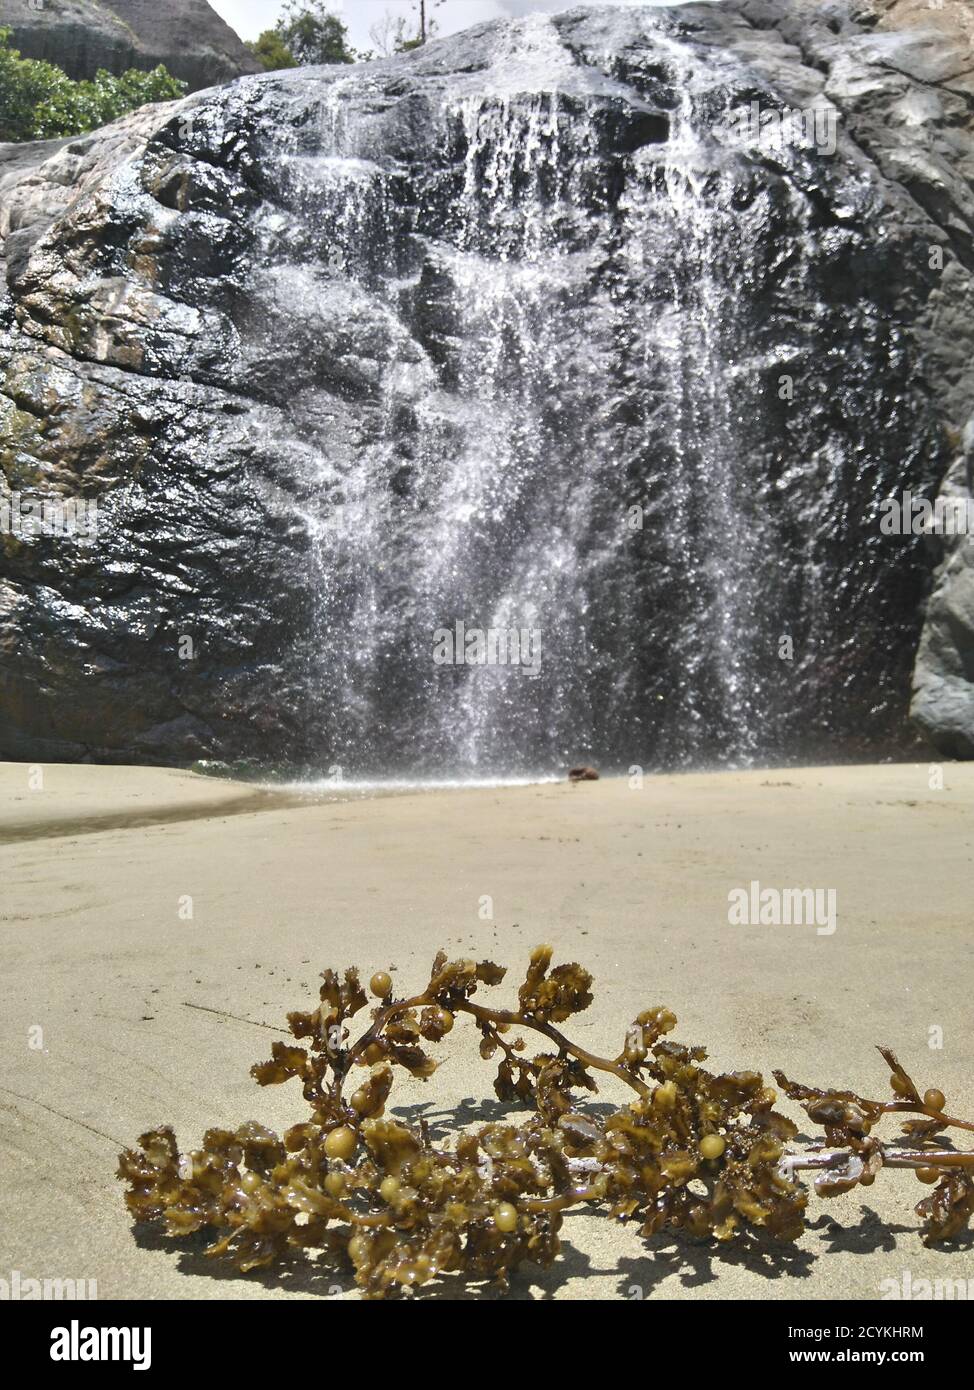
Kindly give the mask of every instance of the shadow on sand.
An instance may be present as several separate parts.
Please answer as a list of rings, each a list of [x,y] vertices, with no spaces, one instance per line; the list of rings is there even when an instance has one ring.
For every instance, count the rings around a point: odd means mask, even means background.
[[[549,1270],[527,1264],[514,1274],[507,1289],[484,1281],[448,1276],[425,1286],[416,1297],[454,1301],[529,1301],[553,1299],[566,1282],[596,1276],[617,1277],[614,1298],[638,1302],[652,1297],[661,1284],[675,1276],[686,1296],[720,1278],[722,1270],[736,1266],[771,1282],[783,1276],[805,1280],[821,1255],[893,1253],[898,1236],[912,1231],[912,1226],[886,1224],[877,1213],[863,1205],[857,1225],[842,1224],[824,1213],[808,1223],[806,1240],[813,1240],[818,1249],[777,1242],[760,1232],[747,1232],[725,1245],[693,1240],[678,1231],[663,1232],[644,1241],[644,1255],[620,1257],[603,1266],[571,1243],[571,1235],[578,1222],[607,1222],[605,1214],[589,1208],[575,1210],[564,1223],[560,1256]],[[216,1297],[238,1297],[242,1285],[259,1286],[269,1296],[279,1293],[327,1298],[355,1298],[360,1295],[348,1268],[297,1252],[271,1269],[242,1274],[230,1264],[204,1253],[213,1236],[201,1231],[177,1241],[146,1225],[132,1227],[138,1247],[175,1256],[180,1273],[229,1286]],[[437,1111],[429,1103],[397,1108],[396,1112],[416,1124],[422,1116],[434,1138],[446,1122],[482,1123],[506,1117],[510,1108],[496,1101],[466,1102],[457,1109]],[[974,1236],[969,1236],[962,1248],[974,1248]],[[665,1297],[680,1297],[670,1286]],[[634,1237],[638,1227],[628,1227]]]

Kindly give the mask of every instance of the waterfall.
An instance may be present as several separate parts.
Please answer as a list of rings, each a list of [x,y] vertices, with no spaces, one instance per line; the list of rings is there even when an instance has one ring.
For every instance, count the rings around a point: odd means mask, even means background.
[[[539,15],[504,28],[488,69],[444,81],[422,118],[432,124],[428,159],[409,162],[383,152],[375,134],[381,78],[367,71],[329,82],[315,117],[289,146],[275,149],[291,241],[270,227],[266,253],[292,313],[311,301],[336,345],[336,366],[303,412],[320,426],[294,444],[314,460],[315,485],[307,519],[315,601],[307,658],[309,742],[357,774],[487,775],[550,772],[573,760],[677,766],[789,756],[855,725],[861,700],[851,668],[860,640],[881,648],[884,562],[867,535],[868,509],[889,470],[870,438],[878,418],[830,410],[822,395],[886,348],[874,326],[838,365],[832,343],[843,327],[821,294],[838,252],[818,238],[808,152],[765,153],[733,147],[724,136],[741,73],[681,35],[667,14],[642,14],[656,41],[653,69],[634,76],[609,54],[602,66],[567,47],[557,21]],[[539,671],[512,664],[436,664],[436,633],[473,630],[538,634]],[[369,362],[342,357],[342,316],[375,341]],[[783,373],[806,378],[806,398],[791,408],[777,392]],[[879,632],[856,633],[863,603],[874,605]]]

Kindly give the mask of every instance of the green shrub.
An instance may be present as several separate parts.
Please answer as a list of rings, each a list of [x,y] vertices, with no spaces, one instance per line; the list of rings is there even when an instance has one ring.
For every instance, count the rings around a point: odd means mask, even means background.
[[[325,0],[290,0],[276,26],[276,31],[282,43],[298,65],[349,64],[355,62],[356,55],[348,45],[347,28],[336,15],[331,12]]]
[[[0,28],[0,141],[19,141],[81,134],[112,121],[129,111],[148,103],[175,99],[183,95],[187,84],[172,76],[162,65],[149,72],[130,69],[119,77],[100,69],[92,80],[73,81],[61,68],[47,62],[22,58],[19,52],[10,46],[11,30]]]
[[[279,70],[297,66],[296,60],[283,39],[276,29],[264,30],[257,39],[246,43],[249,49],[266,70]]]

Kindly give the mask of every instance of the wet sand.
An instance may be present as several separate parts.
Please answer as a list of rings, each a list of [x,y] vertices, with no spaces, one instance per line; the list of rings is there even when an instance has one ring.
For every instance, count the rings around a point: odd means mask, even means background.
[[[328,803],[163,769],[45,766],[43,790],[30,791],[26,765],[0,764],[0,1277],[96,1279],[101,1298],[354,1297],[348,1280],[329,1272],[240,1277],[170,1243],[135,1242],[113,1173],[118,1149],[148,1127],[169,1120],[189,1148],[207,1126],[257,1118],[279,1129],[304,1117],[296,1087],[257,1089],[247,1071],[282,1031],[284,1013],[316,999],[316,974],[327,965],[393,969],[397,993],[420,983],[438,946],[511,965],[514,988],[532,944],[550,939],[559,958],[580,960],[596,974],[595,1001],[570,1030],[591,1051],[617,1052],[627,1023],[641,1007],[666,1002],[681,1019],[675,1038],[707,1045],[715,1068],[753,1068],[885,1096],[887,1072],[873,1045],[891,1044],[921,1086],[940,1086],[954,1112],[974,1118],[970,984],[970,886],[974,861],[974,765],[944,765],[944,789],[931,790],[928,764],[830,768],[647,778],[640,790],[613,778],[590,784],[427,792]],[[969,1279],[974,1293],[974,1254],[923,1248],[911,1207],[928,1189],[898,1173],[831,1203],[811,1198],[807,1235],[775,1258],[659,1237],[650,1242],[587,1211],[566,1220],[564,1258],[550,1271],[523,1271],[509,1298],[881,1298],[887,1279]],[[496,1117],[491,1068],[477,1057],[476,1035],[461,1025],[439,1051],[445,1062],[430,1083],[402,1082],[392,1104],[441,1125],[457,1106],[465,1122]],[[729,925],[728,893],[750,885],[834,889],[838,916],[831,936],[808,926]],[[474,1296],[448,1284],[438,1296]]]

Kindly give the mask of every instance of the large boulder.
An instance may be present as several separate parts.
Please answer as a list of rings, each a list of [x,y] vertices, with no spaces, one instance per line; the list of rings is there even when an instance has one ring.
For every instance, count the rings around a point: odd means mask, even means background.
[[[974,495],[970,489],[974,475],[974,416],[960,429],[968,400],[965,377],[956,363],[946,364],[950,383],[957,381],[962,387],[952,398],[950,437],[953,457],[936,500],[932,521],[916,508],[915,523],[927,538],[930,555],[937,565],[914,670],[911,717],[937,751],[949,757],[974,758]],[[882,30],[913,30],[912,74],[921,80],[932,75],[936,83],[965,96],[968,106],[967,132],[974,126],[974,12],[966,0],[871,0]],[[950,321],[964,343],[972,309],[970,298],[960,294],[945,308],[944,333]],[[948,151],[947,158],[955,175],[974,188],[974,167],[966,141]],[[963,221],[969,222],[970,192]],[[936,186],[926,196],[938,196]]]
[[[72,79],[92,78],[99,68],[118,75],[131,68],[148,70],[163,63],[171,73],[187,82],[190,92],[262,69],[240,38],[205,0],[56,0],[4,0],[0,12],[0,26],[13,29],[13,44],[25,57],[46,60],[64,69]]]
[[[98,501],[97,535],[0,535],[0,756],[172,760],[215,756],[376,770],[540,770],[572,757],[619,765],[888,752],[906,746],[910,675],[933,564],[926,537],[881,533],[883,499],[938,488],[974,399],[974,211],[968,103],[953,60],[934,64],[924,43],[856,21],[860,6],[732,0],[720,6],[605,8],[482,26],[386,62],[252,77],[28,156],[0,151],[7,289],[0,303],[0,459],[8,490]],[[474,667],[435,660],[435,633],[514,632],[533,659]]]
[[[961,447],[934,502],[932,516],[915,507],[914,525],[926,536],[938,563],[934,586],[929,599],[915,667],[911,716],[933,746],[948,757],[974,759],[974,488],[974,416],[961,434]]]

